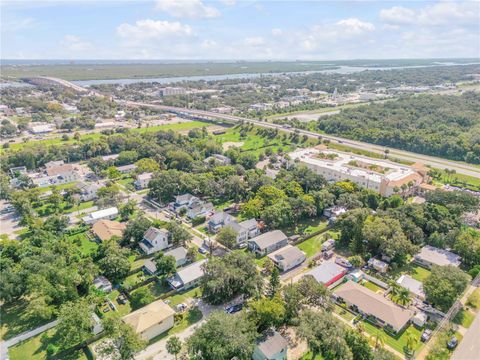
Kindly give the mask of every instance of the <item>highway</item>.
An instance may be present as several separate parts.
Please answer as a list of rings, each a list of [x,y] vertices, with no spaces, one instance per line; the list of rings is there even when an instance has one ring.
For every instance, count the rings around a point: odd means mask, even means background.
[[[457,173],[476,177],[480,177],[480,168],[469,164],[411,152],[396,149],[343,138],[331,135],[321,134],[306,130],[290,128],[286,128],[281,125],[270,123],[252,119],[200,110],[182,108],[146,103],[127,101],[122,103],[127,106],[144,107],[151,108],[175,113],[179,115],[187,115],[194,116],[208,120],[224,120],[234,122],[240,122],[242,121],[251,123],[261,127],[278,129],[287,132],[293,132],[297,131],[300,135],[306,135],[312,138],[318,138],[327,139],[334,142],[357,149],[364,150],[379,154],[384,154],[387,148],[391,157],[413,162],[419,162],[429,166],[441,169],[454,169]]]
[[[457,174],[462,174],[480,178],[480,167],[461,162],[454,161],[436,157],[385,147],[364,142],[347,139],[331,135],[321,134],[306,130],[285,128],[281,125],[265,122],[258,120],[200,110],[183,108],[147,103],[117,100],[118,103],[128,106],[140,107],[144,107],[167,111],[183,115],[193,116],[207,120],[219,120],[235,122],[245,121],[266,128],[275,128],[287,132],[293,132],[297,131],[300,135],[306,135],[311,138],[320,138],[325,139],[357,149],[364,150],[379,154],[385,154],[385,150],[389,150],[389,156],[395,158],[406,161],[422,163],[435,168],[455,170]],[[56,83],[60,86],[70,88],[76,91],[84,92],[88,90],[65,80],[49,77],[44,77],[43,80]],[[104,96],[96,92],[91,92],[98,96]]]

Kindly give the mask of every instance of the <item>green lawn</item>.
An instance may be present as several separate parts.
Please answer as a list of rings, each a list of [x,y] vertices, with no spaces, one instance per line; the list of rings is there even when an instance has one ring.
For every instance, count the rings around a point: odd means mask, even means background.
[[[257,265],[261,268],[265,265],[265,261],[266,262],[268,258],[269,260],[268,256],[264,256],[260,258],[255,258],[254,260]]]
[[[422,282],[431,274],[431,271],[422,267],[418,266],[414,266],[411,271],[410,276],[415,279]]]
[[[174,327],[166,332],[159,335],[153,338],[149,342],[150,345],[168,336],[181,332],[202,319],[203,315],[201,311],[197,308],[191,308],[188,312],[184,314],[182,319],[175,323]]]
[[[12,360],[42,360],[48,358],[46,350],[48,345],[55,341],[55,330],[53,329],[29,339],[9,348],[9,358]],[[63,356],[62,359],[71,360],[87,360],[91,359],[82,349],[69,356]]]
[[[0,307],[0,312],[1,326],[0,331],[1,339],[4,340],[10,339],[16,335],[26,331],[31,330],[47,322],[40,319],[32,319],[27,317],[26,311],[26,307],[28,303],[26,300],[20,300],[10,304],[5,304]]]
[[[98,139],[105,135],[98,133],[92,133],[90,134],[86,134],[81,136],[80,140],[75,140],[72,136],[68,141],[63,141],[60,134],[58,137],[41,140],[31,140],[27,142],[10,144],[9,149],[2,149],[2,151],[7,151],[23,149],[25,147],[33,147],[39,145],[49,146],[67,144],[78,144],[87,140]],[[138,133],[149,133],[164,130],[172,130],[176,131],[189,130],[195,128],[199,128],[212,125],[213,124],[199,121],[191,121],[189,122],[185,122],[172,124],[168,124],[141,128],[130,129],[131,132]]]
[[[316,355],[315,358],[312,357],[313,355],[311,351],[309,351],[301,357],[300,360],[322,360],[324,359],[322,355],[320,354]]]
[[[382,329],[375,326],[366,321],[362,321],[362,326],[363,324],[365,330],[369,335],[374,336],[378,333],[382,334],[385,340],[385,344],[391,347],[401,353],[404,353],[404,348],[406,347],[407,337],[408,332],[411,332],[418,340],[415,350],[417,351],[421,348],[423,344],[420,340],[422,330],[417,329],[414,325],[409,325],[406,330],[402,332],[398,337],[394,337],[389,334]]]
[[[145,280],[147,278],[142,270],[137,272],[128,276],[122,283],[123,286],[128,289],[141,282]]]
[[[184,303],[189,299],[193,298],[197,296],[200,297],[201,295],[201,290],[199,287],[195,287],[185,292],[181,292],[163,299],[164,301],[166,300],[170,300],[169,305],[173,307],[181,303]]]
[[[66,209],[63,210],[63,213],[68,214],[66,213],[71,213],[76,211],[80,211],[91,207],[95,206],[95,204],[93,200],[91,201],[89,201],[81,203],[77,206],[74,206],[70,208]]]
[[[465,309],[461,309],[456,315],[453,320],[453,322],[462,326],[466,328],[470,327],[475,318],[475,314],[472,312]]]
[[[368,281],[364,281],[362,284],[362,285],[371,290],[375,292],[380,292],[378,291],[384,292],[384,289],[377,285],[372,282]]]
[[[70,240],[77,244],[82,254],[87,255],[94,254],[97,250],[99,246],[97,242],[89,240],[85,232],[81,233],[70,236],[69,237]]]
[[[353,320],[355,317],[355,315],[349,311],[343,308],[337,304],[334,304],[334,312],[339,315],[344,319],[349,322]]]
[[[118,314],[120,317],[125,315],[131,312],[132,310],[129,300],[126,304],[119,304],[116,300],[116,299],[119,295],[119,290],[115,290],[110,293],[109,293],[107,297],[109,298],[116,307],[117,311],[114,311],[110,310],[109,312],[103,313],[103,315],[109,317],[109,316],[113,316]]]
[[[325,234],[320,234],[304,241],[297,245],[297,247],[306,253],[307,258],[311,257],[322,251],[321,250],[322,244],[325,242],[328,237],[326,239]]]
[[[301,220],[297,222],[292,226],[287,228],[280,229],[288,236],[297,235],[305,235],[313,233],[324,229],[328,226],[328,222],[323,218],[315,218],[311,219],[307,219]]]

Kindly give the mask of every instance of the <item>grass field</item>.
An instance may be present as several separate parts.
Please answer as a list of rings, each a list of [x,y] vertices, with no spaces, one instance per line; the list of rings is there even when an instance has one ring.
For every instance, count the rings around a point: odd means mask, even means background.
[[[416,344],[415,349],[417,351],[421,348],[423,344],[420,340],[421,335],[422,331],[416,328],[412,325],[409,325],[398,337],[394,337],[387,333],[382,329],[378,328],[371,324],[365,321],[362,321],[362,326],[363,324],[365,330],[369,335],[374,336],[378,333],[382,334],[384,338],[385,344],[391,347],[401,353],[404,353],[404,349],[407,343],[407,336],[410,331],[418,340],[418,343]]]
[[[325,240],[324,234],[321,234],[308,239],[297,245],[298,248],[306,253],[307,258],[309,258],[322,251],[321,250],[322,245]]]
[[[2,340],[7,340],[21,333],[35,328],[47,322],[40,319],[32,319],[27,316],[26,309],[28,302],[25,300],[19,300],[12,304],[3,304],[0,308],[0,315],[1,323],[0,334]]]
[[[90,134],[86,134],[81,136],[80,140],[76,140],[72,138],[66,141],[62,141],[61,137],[41,140],[33,140],[23,143],[18,143],[10,144],[9,148],[3,151],[19,150],[25,147],[33,147],[39,145],[49,146],[67,144],[77,144],[88,140],[99,139],[104,135],[100,133],[92,133]],[[212,125],[209,123],[198,121],[189,121],[180,123],[160,125],[142,128],[138,128],[130,129],[131,132],[144,134],[145,133],[150,133],[160,131],[172,130],[177,131],[189,130],[195,128]]]
[[[168,300],[170,301],[169,305],[173,307],[181,303],[184,303],[189,299],[196,297],[200,297],[201,295],[201,290],[198,286],[187,291],[178,293],[172,296],[168,297],[162,300]]]
[[[287,228],[280,229],[288,236],[304,234],[310,234],[324,229],[328,226],[328,222],[324,218],[318,217],[319,218],[306,219],[298,221],[292,226]]]
[[[96,242],[92,241],[86,236],[86,233],[78,233],[80,234],[76,234],[69,237],[72,241],[78,245],[83,255],[89,255],[94,254],[97,250],[99,246],[100,245]]]
[[[462,326],[466,328],[470,327],[475,318],[475,314],[474,313],[470,311],[465,309],[461,309],[456,315],[453,320],[453,322]]]
[[[113,315],[123,316],[131,312],[132,310],[129,300],[126,304],[119,304],[116,299],[119,295],[119,291],[118,290],[114,290],[108,294],[108,299],[110,299],[115,306],[117,310],[116,312],[112,311],[106,312],[108,313],[103,313],[105,317],[106,316],[115,316]]]
[[[418,266],[413,266],[411,271],[409,274],[411,277],[419,281],[423,282],[431,273],[431,271],[422,267]]]
[[[320,354],[316,355],[314,359],[311,351],[309,351],[301,357],[300,360],[324,360],[323,356]]]
[[[343,308],[337,304],[334,304],[334,312],[339,315],[344,319],[349,322],[353,320],[355,317],[355,315],[349,311]]]
[[[55,341],[55,330],[53,329],[20,343],[14,346],[9,348],[9,356],[10,360],[41,360],[49,358],[46,351],[48,345]],[[62,359],[69,360],[88,360],[92,359],[84,351],[80,350],[69,356],[63,356]]]
[[[377,285],[372,282],[368,281],[364,281],[362,284],[362,285],[376,293],[379,292],[384,292],[384,289]]]

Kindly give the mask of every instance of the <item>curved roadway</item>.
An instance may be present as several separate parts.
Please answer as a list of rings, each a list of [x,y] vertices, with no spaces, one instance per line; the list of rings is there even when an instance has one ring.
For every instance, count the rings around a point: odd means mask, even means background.
[[[252,119],[200,110],[175,107],[148,103],[125,101],[117,101],[120,103],[130,106],[135,106],[148,107],[180,114],[202,117],[206,119],[223,120],[235,122],[243,121],[252,123],[261,127],[278,129],[287,132],[292,132],[296,131],[300,134],[313,138],[320,138],[343,144],[356,149],[364,150],[383,155],[388,148],[389,155],[402,160],[414,162],[419,162],[440,169],[451,169],[456,171],[456,173],[467,175],[480,178],[480,167],[461,162],[454,161],[445,159],[377,145],[364,142],[347,139],[336,136],[316,133],[311,131],[299,129],[286,128],[281,125],[264,122]],[[88,91],[88,90],[68,81],[51,77],[45,78],[52,82],[57,82],[60,86],[72,88],[77,91]],[[100,93],[92,92],[98,96],[102,96]]]
[[[261,127],[278,129],[287,132],[293,132],[297,131],[300,135],[306,135],[309,137],[326,139],[354,148],[380,154],[384,154],[387,148],[390,156],[403,160],[414,162],[419,162],[440,169],[453,169],[458,173],[476,177],[480,177],[480,168],[469,164],[411,152],[372,144],[364,142],[347,139],[331,135],[321,134],[306,130],[290,128],[286,128],[281,125],[270,123],[252,119],[200,110],[182,108],[146,103],[127,101],[122,103],[128,106],[135,106],[148,107],[171,112],[202,117],[206,119],[225,120],[234,122],[238,122],[242,121],[249,122]]]

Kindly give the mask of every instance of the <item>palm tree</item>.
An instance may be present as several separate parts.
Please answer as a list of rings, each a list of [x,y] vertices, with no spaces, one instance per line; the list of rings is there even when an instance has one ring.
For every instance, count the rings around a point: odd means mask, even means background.
[[[406,348],[409,353],[414,353],[415,346],[417,345],[418,341],[417,337],[409,330],[408,329],[406,336]]]
[[[409,304],[411,299],[410,298],[410,293],[408,289],[402,287],[401,289],[400,287],[399,293],[398,293],[396,302],[404,306]]]
[[[374,346],[375,350],[376,350],[383,347],[385,343],[385,337],[381,332],[377,332],[372,338],[374,339]]]
[[[389,285],[391,289],[390,293],[392,294],[392,298],[395,298],[399,296],[400,292],[400,285],[393,280],[390,280],[389,283]]]

